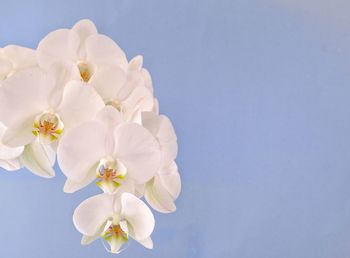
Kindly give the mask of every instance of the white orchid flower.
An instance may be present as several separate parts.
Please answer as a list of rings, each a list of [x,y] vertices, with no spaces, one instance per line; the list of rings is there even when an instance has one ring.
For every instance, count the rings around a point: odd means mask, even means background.
[[[0,81],[4,80],[19,71],[24,69],[33,67],[37,66],[36,55],[35,50],[19,46],[13,45],[8,45],[0,50]]]
[[[40,43],[37,50],[38,61],[40,66],[45,69],[53,64],[58,62],[65,63],[67,71],[68,80],[80,80],[93,86],[107,104],[111,105],[118,109],[123,115],[125,121],[141,123],[140,113],[144,111],[152,111],[154,108],[154,100],[151,76],[147,70],[142,68],[143,60],[142,56],[137,56],[128,63],[125,54],[113,40],[105,36],[98,33],[94,24],[88,20],[82,20],[74,25],[72,29],[62,29],[49,33]]]
[[[161,147],[162,161],[161,167],[153,178],[146,184],[145,191],[145,198],[150,205],[156,210],[163,213],[168,213],[176,210],[175,201],[179,195],[181,190],[181,181],[177,166],[174,161],[177,155],[177,138],[171,122],[165,115],[158,115],[152,112],[142,113],[142,125],[146,128],[157,138]]]
[[[151,76],[148,71],[148,70],[143,67],[143,56],[139,55],[131,59],[128,65],[128,72],[129,80],[132,81],[138,81],[138,85],[142,85],[147,88],[153,93],[153,88]]]
[[[117,94],[115,97],[106,102],[107,105],[110,105],[117,109],[121,114],[124,121],[128,122],[132,122],[136,123],[141,124],[141,116],[142,112],[151,111],[153,110],[155,105],[154,98],[151,92],[147,88],[143,87],[136,87],[129,95],[125,96]]]
[[[125,247],[131,237],[149,250],[153,248],[152,234],[155,224],[152,212],[140,198],[144,198],[156,210],[163,213],[169,213],[176,210],[175,201],[181,192],[181,179],[175,161],[178,149],[176,135],[171,121],[165,115],[159,115],[159,104],[154,95],[151,75],[143,66],[143,58],[140,54],[128,61],[124,52],[112,39],[98,32],[93,22],[85,19],[78,22],[71,28],[55,30],[41,40],[36,50],[14,45],[9,45],[0,49],[0,167],[10,171],[25,167],[34,174],[42,177],[49,178],[55,176],[54,165],[57,157],[58,165],[67,178],[63,190],[68,193],[72,193],[94,182],[104,193],[86,199],[74,210],[73,223],[82,236],[81,244],[86,245],[100,238],[109,252],[120,253]]]
[[[38,63],[44,69],[56,63],[64,63],[69,71],[67,74],[71,79],[80,80],[86,83],[93,85],[97,92],[101,94],[101,88],[107,87],[112,88],[124,84],[126,79],[126,72],[128,68],[128,63],[125,54],[117,44],[113,40],[106,36],[98,33],[94,24],[89,20],[81,20],[70,29],[62,29],[56,30],[48,34],[39,44],[37,49]]]
[[[13,147],[25,146],[21,160],[24,165],[35,174],[44,177],[50,177],[54,176],[54,171],[52,167],[55,161],[55,152],[53,148],[63,133],[85,121],[95,117],[96,113],[104,107],[104,102],[92,87],[75,81],[69,83],[63,87],[58,79],[53,77],[51,73],[45,73],[37,67],[20,71],[3,81],[0,90],[0,119],[7,128],[2,138],[3,144]]]
[[[143,56],[135,56],[129,63],[125,81],[123,84],[115,85],[112,87],[109,85],[102,85],[99,91],[106,104],[111,105],[117,109],[122,114],[125,121],[141,124],[141,116],[142,112],[153,111],[155,108],[155,98],[154,100],[151,76],[145,68],[142,68],[143,62]]]
[[[121,251],[121,247],[128,241],[129,236],[147,248],[152,249],[153,247],[153,243],[150,237],[153,231],[155,223],[153,215],[149,208],[139,199],[130,193],[123,193],[120,195],[116,195],[102,194],[94,196],[82,202],[76,209],[73,216],[73,222],[78,231],[84,235],[81,242],[83,245],[89,244],[100,237],[106,241],[110,246],[109,252],[118,253]]]
[[[161,168],[152,179],[146,185],[144,194],[146,201],[150,204],[152,208],[162,213],[170,213],[175,211],[176,209],[175,201],[178,197],[181,191],[181,180],[176,163],[173,161],[168,164],[162,166]]]
[[[4,48],[0,48],[0,81],[5,80],[13,75],[18,71],[32,67],[37,66],[35,51],[31,49],[18,46],[14,45],[9,45]],[[24,148],[23,146],[15,147],[10,147],[3,144],[1,140],[7,128],[0,122],[0,167],[10,171],[17,170],[22,167],[20,160],[20,156],[22,155]]]
[[[93,181],[96,177],[100,180],[96,183],[106,192],[112,193],[123,187],[128,189],[137,187],[134,184],[143,184],[151,179],[160,166],[160,148],[159,144],[152,134],[146,128],[134,123],[127,123],[123,122],[121,114],[113,107],[107,106],[96,115],[96,119],[82,124],[63,136],[58,147],[58,162],[62,171],[67,177],[67,181],[64,188],[64,192],[74,192],[84,187]]]
[[[135,81],[139,83],[133,83],[136,85],[132,88],[136,88],[138,86],[142,86],[146,88],[153,94],[153,90],[152,79],[150,74],[147,69],[143,68],[143,56],[139,55],[135,57],[129,62],[128,71],[128,75],[129,81]],[[134,121],[139,122],[141,118],[140,115],[141,117],[142,112],[149,112],[151,111],[157,114],[159,114],[159,104],[156,98],[153,97],[152,101],[152,105],[150,104],[143,103],[143,106],[139,105],[139,113],[137,119],[134,118]],[[150,103],[149,99],[147,103]]]

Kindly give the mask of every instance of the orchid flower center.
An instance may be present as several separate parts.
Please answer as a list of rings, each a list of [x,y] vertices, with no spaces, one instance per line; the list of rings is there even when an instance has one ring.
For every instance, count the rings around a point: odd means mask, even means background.
[[[96,171],[96,177],[100,180],[96,183],[104,192],[113,193],[119,187],[120,187],[126,175],[126,167],[120,162],[110,157],[108,157],[100,160],[99,164]]]
[[[84,62],[82,62],[78,64],[78,67],[82,81],[87,82],[90,80],[94,72],[94,70],[92,66]]]
[[[112,225],[108,227],[106,231],[104,231],[103,236],[104,239],[108,241],[109,240],[111,240],[111,238],[121,238],[126,241],[128,240],[128,234],[122,230],[121,226],[119,224],[117,225]]]
[[[42,143],[46,143],[48,144],[58,139],[58,138],[62,133],[64,128],[64,124],[63,123],[58,115],[58,114],[51,112],[44,112],[36,117],[34,121],[34,129],[32,132],[35,136],[39,137],[39,139]]]
[[[128,228],[127,223],[125,220],[121,221],[118,219],[113,218],[113,219],[107,221],[106,225],[102,234],[101,235],[102,238],[108,243],[110,247],[110,252],[114,253],[118,253],[122,251],[121,248],[128,240]]]

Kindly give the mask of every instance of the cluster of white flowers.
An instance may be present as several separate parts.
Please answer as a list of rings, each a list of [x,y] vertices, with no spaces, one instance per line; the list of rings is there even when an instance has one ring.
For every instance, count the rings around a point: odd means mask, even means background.
[[[0,49],[0,166],[8,170],[17,170],[24,167],[36,175],[48,178],[55,176],[54,165],[56,158],[62,171],[67,178],[64,188],[65,192],[72,193],[93,183],[104,192],[83,201],[76,209],[73,216],[74,225],[83,236],[81,243],[88,244],[101,237],[108,245],[108,250],[113,253],[118,253],[130,237],[148,248],[153,248],[153,243],[150,237],[155,224],[152,212],[142,200],[143,197],[153,209],[163,213],[173,212],[176,208],[174,202],[181,191],[181,183],[175,159],[177,155],[177,140],[172,124],[166,116],[159,114],[158,103],[154,97],[151,76],[143,66],[143,56],[135,56],[129,63],[121,48],[110,38],[97,32],[95,25],[90,20],[81,20],[70,29],[59,29],[48,34],[39,44],[36,50],[10,45]]]

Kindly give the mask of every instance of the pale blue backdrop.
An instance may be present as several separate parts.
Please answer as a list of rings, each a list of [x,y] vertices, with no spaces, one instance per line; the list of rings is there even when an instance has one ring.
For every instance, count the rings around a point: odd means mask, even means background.
[[[2,0],[0,12],[0,46],[12,43],[33,47],[50,31],[62,27],[69,27],[82,18],[91,18],[101,31],[118,42],[130,58],[138,54],[144,54],[146,67],[152,72],[155,90],[161,105],[161,112],[170,116],[176,128],[180,149],[178,159],[183,181],[183,192],[177,203],[179,211],[170,215],[155,214],[157,223],[153,236],[155,247],[151,252],[134,243],[118,257],[189,258],[350,258],[350,21],[348,1],[304,0],[205,0],[157,1],[153,0],[67,1],[18,1]],[[98,242],[86,247],[80,246],[80,234],[74,229],[71,218],[73,210],[81,201],[97,192],[92,186],[72,196],[62,192],[64,177],[58,172],[56,179],[44,180],[23,170],[16,173],[0,172],[0,257],[21,258],[95,258],[111,257]]]

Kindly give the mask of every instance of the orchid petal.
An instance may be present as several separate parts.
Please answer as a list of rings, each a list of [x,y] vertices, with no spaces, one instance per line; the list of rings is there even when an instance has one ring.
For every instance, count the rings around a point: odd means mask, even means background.
[[[121,252],[122,251],[121,248],[125,243],[125,241],[123,239],[119,238],[112,238],[110,242],[109,241],[110,246],[110,250],[109,251],[114,254],[117,254]]]
[[[154,100],[152,93],[146,88],[144,87],[136,87],[132,92],[124,101],[123,103],[125,108],[125,116],[130,119],[128,120],[130,121],[141,124],[141,114],[142,112],[151,111],[153,110]]]
[[[127,234],[129,234],[128,223],[126,220],[121,220],[119,224],[122,230]]]
[[[110,66],[119,65],[125,71],[128,64],[125,54],[119,46],[111,39],[104,35],[98,34],[96,35],[92,35],[86,39],[85,44],[86,51],[87,55],[87,61],[95,64],[99,66],[112,65]]]
[[[106,128],[102,123],[95,121],[91,121],[82,124],[79,126],[71,130],[61,138],[57,151],[58,155],[58,162],[62,171],[67,177],[69,179],[75,182],[83,182],[89,174],[92,168],[97,168],[99,160],[107,154],[105,151],[105,143],[107,132]]]
[[[115,99],[118,93],[125,83],[126,79],[126,75],[124,71],[118,66],[109,66],[100,68],[94,73],[89,82],[106,102]]]
[[[138,198],[142,198],[140,197],[144,196],[145,190],[145,184],[135,184],[134,189],[135,187],[134,194],[134,195],[138,197]]]
[[[28,48],[15,45],[7,45],[3,50],[4,55],[11,61],[14,70],[18,70],[20,69],[32,67],[37,65],[36,54],[35,50]]]
[[[13,148],[9,147],[5,145],[0,141],[0,160],[9,160],[18,158],[22,153],[25,147],[21,146]],[[1,139],[6,131],[6,127],[0,123],[0,139]],[[11,163],[13,163],[12,161]]]
[[[157,178],[152,179],[149,183],[147,183],[145,194],[145,198],[148,203],[152,206],[152,208],[162,213],[170,213],[175,211],[176,207],[174,201],[172,197]]]
[[[97,34],[97,30],[95,25],[92,21],[87,19],[85,19],[78,21],[72,28],[72,30],[76,32],[80,38],[81,42],[85,41],[86,38],[92,35],[93,35]]]
[[[56,107],[61,103],[65,86],[69,84],[67,83],[73,80],[79,80],[80,78],[80,74],[77,68],[73,64],[66,62],[59,62],[61,63],[56,63],[51,66],[51,67],[47,69],[47,73],[53,77],[54,77],[54,85],[55,85],[50,98],[49,99],[49,103],[50,107]]]
[[[174,129],[170,120],[166,116],[162,115],[157,115],[152,112],[143,112],[142,115],[142,122],[143,126],[149,130],[159,141],[161,147],[163,164],[166,164],[175,159],[177,155],[178,146],[177,145],[177,138]]]
[[[114,196],[107,194],[100,194],[89,198],[82,202],[75,210],[73,216],[73,220],[74,224],[78,231],[84,235],[92,237],[97,235],[97,234],[102,232],[102,228],[109,218],[113,216],[113,204]]]
[[[55,176],[55,172],[53,168],[55,161],[56,155],[54,151],[50,145],[45,145],[40,143],[40,142],[36,140],[31,143],[25,146],[23,154],[21,157],[21,161],[24,166],[30,170],[34,174],[46,178],[50,178]]]
[[[129,176],[138,183],[143,183],[149,180],[153,176],[160,166],[160,148],[158,143],[154,137],[144,128],[136,124],[123,124],[116,128],[114,132],[115,140],[115,148],[114,155],[126,166]]]
[[[0,167],[3,168],[8,171],[12,171],[20,169],[22,166],[22,165],[19,158],[15,159],[11,159],[3,160],[0,159]]]
[[[64,91],[62,101],[57,111],[59,114],[64,124],[65,130],[68,130],[75,127],[84,122],[93,119],[100,110],[105,106],[103,101],[101,98],[92,87],[81,82],[76,81],[72,81],[66,85]]]
[[[66,193],[72,193],[77,191],[85,187],[95,180],[96,178],[96,169],[94,165],[87,174],[85,178],[82,180],[78,182],[75,182],[71,180],[68,178],[65,183],[63,190]]]
[[[117,195],[120,195],[125,192],[130,193],[134,195],[135,195],[136,192],[135,185],[134,181],[127,175],[126,177],[121,184],[117,189],[115,189],[114,193],[117,193]]]
[[[129,70],[127,74],[126,82],[123,87],[119,92],[117,97],[119,100],[123,100],[125,99],[130,95],[132,91],[139,87],[145,88],[144,85],[144,79],[139,71],[137,71]]]
[[[181,191],[181,180],[177,165],[173,160],[170,164],[164,166],[159,170],[157,174],[161,183],[164,187],[167,190],[174,200],[177,199]]]
[[[151,238],[152,237],[148,237],[148,238],[142,240],[138,240],[138,242],[148,249],[153,249],[153,242]]]
[[[143,56],[141,55],[137,55],[139,56],[135,56],[132,60],[130,60],[128,67],[129,71],[130,70],[140,71],[143,65]]]
[[[3,144],[13,148],[23,146],[28,144],[35,140],[35,137],[32,132],[33,128],[34,120],[34,118],[30,117],[28,119],[15,127],[9,127],[5,132],[2,139]]]
[[[123,121],[123,119],[120,113],[114,107],[110,106],[107,106],[100,110],[96,117],[96,120],[99,121],[104,124],[109,128],[114,128],[121,124]]]
[[[175,212],[176,208],[174,201],[179,195],[181,190],[181,183],[180,176],[178,172],[177,167],[175,162],[171,162],[170,164],[162,167],[158,172],[154,179],[147,183],[146,188],[145,194],[145,198],[150,205],[156,210],[162,213],[166,213]]]
[[[81,240],[81,244],[84,245],[88,245],[90,244],[99,238],[100,238],[100,234],[96,234],[95,236],[87,236],[83,235]]]
[[[157,99],[155,97],[154,100],[154,106],[152,112],[153,112],[158,115],[159,115],[159,103]]]
[[[0,119],[8,129],[3,140],[8,146],[19,146],[27,144],[33,140],[32,130],[35,117],[43,111],[49,108],[49,100],[52,96],[53,90],[55,86],[54,79],[50,74],[44,74],[39,68],[31,68],[18,72],[3,82],[0,91]]]
[[[144,86],[147,88],[153,93],[153,85],[151,76],[148,70],[144,68],[142,68],[141,71],[142,77],[143,75],[144,82]]]
[[[68,61],[75,62],[78,60],[78,49],[80,44],[80,40],[79,36],[75,31],[68,29],[59,29],[48,34],[45,38],[41,40],[38,46],[37,50],[38,64],[43,68],[49,67],[53,64],[59,62],[64,62]]]
[[[143,240],[147,238],[152,234],[155,224],[154,217],[152,213],[145,203],[133,195],[129,193],[123,193],[121,196],[121,216],[126,219],[131,227],[132,227],[129,233],[135,240]]]
[[[87,245],[90,244],[96,240],[101,237],[101,231],[102,233],[105,227],[105,223],[103,223],[101,227],[97,231],[97,233],[93,236],[89,236],[83,235],[81,240],[81,244],[83,245]]]

